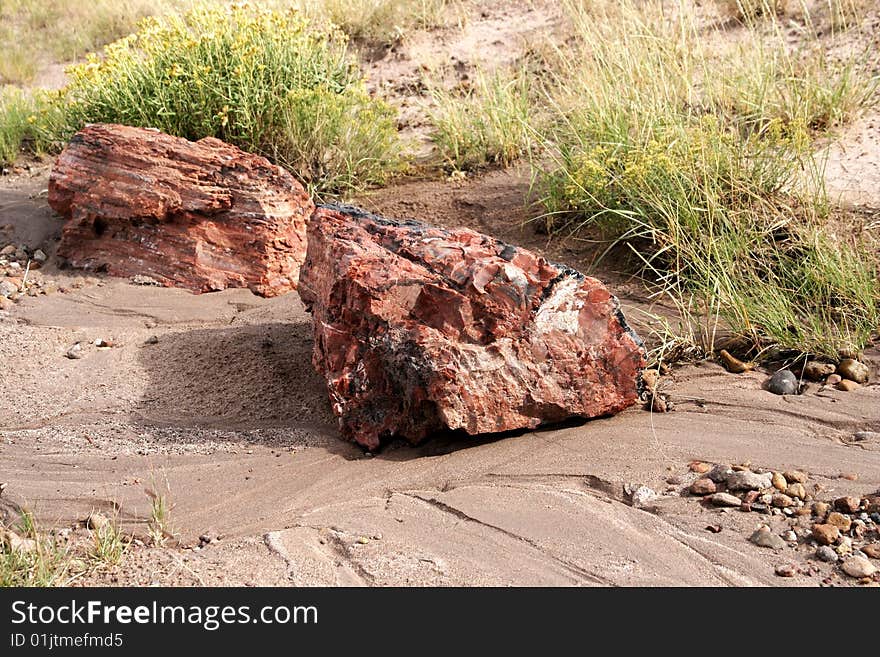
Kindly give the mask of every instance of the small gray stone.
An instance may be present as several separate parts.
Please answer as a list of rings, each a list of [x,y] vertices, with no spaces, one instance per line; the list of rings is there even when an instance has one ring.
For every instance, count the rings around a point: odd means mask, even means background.
[[[767,389],[771,392],[778,395],[790,395],[797,394],[799,386],[797,377],[789,370],[779,370],[771,376],[767,383]]]
[[[153,345],[158,344],[159,340],[157,336],[153,335],[152,335],[145,340],[144,344],[147,345]]]
[[[41,264],[45,263],[48,258],[46,254],[42,250],[38,249],[33,253],[33,260]]]
[[[854,440],[859,442],[866,441],[880,441],[880,433],[872,431],[858,431],[853,434]]]
[[[711,503],[716,506],[729,507],[739,507],[742,502],[739,498],[731,494],[721,492],[723,493],[715,493],[708,498]]]
[[[838,556],[834,549],[826,545],[818,547],[815,553],[816,558],[823,562],[832,563],[836,563],[839,557]]]
[[[728,489],[733,491],[742,490],[760,490],[770,488],[772,484],[772,476],[770,473],[760,474],[744,470],[739,472],[735,471],[728,474],[725,479]]]
[[[82,348],[81,343],[77,342],[69,349],[67,351],[65,355],[68,359],[79,359],[83,357]]]
[[[759,546],[778,550],[786,547],[787,545],[786,541],[774,534],[768,529],[766,527],[762,527],[754,532],[751,536],[749,540],[753,543]]]
[[[728,474],[732,472],[731,467],[728,465],[719,464],[714,466],[705,476],[716,483],[720,483],[726,480]]]

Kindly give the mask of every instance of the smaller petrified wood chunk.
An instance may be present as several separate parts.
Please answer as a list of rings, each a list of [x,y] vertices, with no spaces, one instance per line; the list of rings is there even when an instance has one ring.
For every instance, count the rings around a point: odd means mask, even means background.
[[[149,276],[163,284],[200,292],[245,286],[260,295],[273,296],[295,289],[306,248],[306,225],[314,206],[303,188],[290,173],[262,158],[210,137],[194,142],[152,130],[108,124],[92,124],[77,133],[59,156],[50,177],[48,204],[67,219],[57,254],[71,266],[125,277],[137,275]]]

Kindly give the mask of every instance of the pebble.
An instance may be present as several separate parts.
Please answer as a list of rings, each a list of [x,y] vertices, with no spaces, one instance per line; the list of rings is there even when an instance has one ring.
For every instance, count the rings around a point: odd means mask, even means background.
[[[860,384],[848,379],[844,379],[837,383],[836,388],[839,390],[847,392],[855,391],[861,387]]]
[[[700,474],[704,474],[712,470],[712,466],[710,464],[700,461],[691,461],[688,465],[689,470],[696,473]]]
[[[651,392],[655,391],[659,382],[659,372],[655,369],[647,369],[642,371],[642,381],[646,390]]]
[[[772,477],[772,486],[781,492],[787,492],[788,484],[783,474],[778,472],[773,472]]]
[[[822,545],[830,545],[836,542],[840,537],[839,527],[829,524],[818,523],[813,525],[811,534],[816,541]]]
[[[848,558],[842,565],[842,570],[848,575],[855,578],[871,577],[877,572],[877,568],[866,559],[854,556]]]
[[[828,513],[830,509],[830,505],[825,502],[815,502],[812,506],[812,510],[813,514],[819,518],[824,520]]]
[[[778,576],[788,578],[792,577],[796,574],[796,570],[795,566],[788,564],[784,565],[776,566],[775,573]]]
[[[726,350],[722,349],[719,353],[720,360],[725,368],[732,373],[742,373],[750,371],[754,369],[757,363],[752,362],[745,362],[740,360],[732,355]]]
[[[741,500],[737,497],[728,493],[715,493],[708,498],[711,503],[716,506],[729,507],[739,507],[741,504]]]
[[[789,370],[779,370],[771,376],[767,383],[767,389],[771,392],[778,395],[792,395],[797,393],[798,389],[798,381],[796,376]]]
[[[804,377],[812,381],[821,381],[835,372],[835,365],[830,363],[823,363],[816,361],[808,361],[805,366],[803,372]]]
[[[725,479],[728,489],[733,491],[740,490],[758,490],[771,487],[771,476],[769,473],[765,474],[759,474],[747,471],[741,471],[739,472],[731,472]]]
[[[14,255],[17,249],[14,245],[10,244],[0,249],[0,256],[5,256]]]
[[[858,512],[861,503],[860,499],[852,496],[844,496],[834,500],[834,507],[839,510],[848,513],[854,513]]]
[[[145,340],[144,344],[147,345],[153,345],[158,344],[159,340],[157,336],[153,335],[152,335]]]
[[[38,249],[33,253],[32,259],[36,262],[42,264],[46,262],[48,258],[46,254],[42,250]]]
[[[17,292],[20,288],[8,279],[0,282],[0,296],[8,298]]]
[[[774,534],[767,527],[762,527],[754,532],[750,537],[749,541],[759,546],[774,549],[781,549],[786,547],[787,545],[786,541]]]
[[[835,563],[840,559],[834,549],[826,545],[819,546],[815,553],[816,558],[827,563]]]
[[[149,286],[161,286],[161,283],[155,279],[149,276],[143,275],[134,275],[130,280],[134,285]]]
[[[0,526],[0,545],[7,545],[10,552],[18,552],[24,554],[30,553],[37,550],[37,542],[33,539],[23,538],[11,530],[7,530]]]
[[[712,480],[707,477],[703,477],[694,481],[689,488],[691,494],[696,495],[708,495],[716,492],[716,485]]]
[[[777,493],[772,496],[771,503],[773,507],[780,508],[784,508],[791,507],[794,502],[792,498],[782,493]]]
[[[802,471],[796,470],[786,471],[783,474],[785,478],[788,482],[801,483],[805,483],[807,480],[807,474]]]
[[[880,543],[872,543],[866,545],[861,548],[862,552],[869,557],[875,559],[880,559]]]
[[[782,536],[783,539],[788,542],[797,542],[798,538],[796,533],[792,530],[787,530]]]
[[[791,496],[800,500],[804,500],[807,494],[804,486],[800,483],[794,483],[789,485],[785,492],[787,495]]]
[[[106,526],[110,523],[109,519],[104,515],[98,512],[93,512],[86,518],[85,525],[90,529],[95,530],[99,530]]]
[[[832,374],[826,379],[825,384],[828,386],[835,386],[842,381],[842,377],[837,374]]]
[[[844,378],[862,384],[867,383],[869,376],[869,369],[867,365],[851,358],[846,358],[841,361],[837,368],[837,373]]]
[[[67,351],[65,355],[68,359],[79,359],[83,357],[82,348],[81,343],[77,342],[71,347]]]
[[[732,471],[730,465],[723,465],[719,464],[712,467],[706,474],[707,477],[716,483],[720,483],[726,480],[726,478]]]
[[[837,527],[843,534],[850,530],[852,523],[850,518],[838,512],[831,512],[826,519],[826,523]]]
[[[880,433],[871,431],[858,431],[853,434],[853,439],[858,442],[867,441],[876,441],[880,440]]]
[[[200,544],[202,547],[217,541],[221,538],[216,531],[212,530],[208,530],[201,535],[199,537]]]
[[[632,505],[635,507],[641,507],[646,505],[658,497],[657,493],[651,488],[642,485],[637,487],[632,494]]]

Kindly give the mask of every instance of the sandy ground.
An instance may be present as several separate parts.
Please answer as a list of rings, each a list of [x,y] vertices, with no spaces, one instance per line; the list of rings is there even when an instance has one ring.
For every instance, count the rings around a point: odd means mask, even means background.
[[[748,535],[763,522],[782,532],[784,517],[707,508],[683,492],[695,476],[686,465],[693,460],[808,471],[813,494],[823,499],[880,491],[880,441],[854,441],[856,430],[880,431],[880,386],[874,384],[852,393],[814,388],[797,397],[777,397],[761,389],[766,373],[730,374],[711,362],[683,367],[664,378],[663,388],[677,404],[673,413],[655,414],[636,407],[615,417],[499,436],[441,435],[416,448],[395,442],[373,456],[339,439],[320,378],[312,370],[310,321],[295,293],[267,301],[240,289],[199,296],[55,269],[53,254],[61,224],[46,205],[47,165],[0,180],[0,240],[44,249],[51,258],[40,274],[58,282],[67,291],[22,300],[9,312],[0,311],[0,481],[9,484],[0,501],[0,515],[27,505],[46,527],[71,527],[95,509],[116,517],[126,531],[146,542],[151,491],[165,495],[171,504],[172,548],[131,547],[121,565],[79,581],[83,584],[282,585],[792,585],[846,583],[832,566],[816,561],[806,544],[774,551],[748,543]],[[467,225],[539,251],[608,281],[638,330],[647,335],[646,312],[666,312],[648,304],[644,288],[621,273],[625,262],[611,258],[595,265],[595,246],[572,240],[550,240],[521,225],[530,217],[525,173],[514,169],[457,181],[411,180],[356,199],[368,209],[448,225]],[[415,52],[453,51],[465,71],[482,57],[528,45],[529,34],[556,20],[550,3],[490,3],[461,29],[451,28],[406,42],[370,65],[374,83],[419,86]],[[877,172],[876,117],[852,126],[845,144],[870,143],[853,162],[841,155],[841,167]],[[876,179],[858,172],[839,184],[878,199]],[[642,483],[660,495],[646,507],[634,507],[627,492]],[[799,574],[786,580],[773,575],[776,565],[797,563]],[[78,340],[86,346],[83,359],[65,359],[66,350]],[[876,382],[880,352],[866,353]],[[90,346],[98,338],[113,341],[110,350]],[[199,548],[200,535],[221,537]]]
[[[200,550],[132,549],[122,567],[95,577],[91,583],[260,584],[550,584],[817,584],[832,568],[808,560],[808,546],[777,553],[748,544],[747,536],[760,522],[782,524],[782,518],[707,509],[681,493],[694,476],[686,467],[692,459],[807,471],[827,496],[868,493],[880,489],[880,443],[853,441],[853,431],[880,428],[880,387],[873,385],[853,393],[814,390],[794,398],[779,398],[761,389],[764,373],[733,375],[710,363],[675,370],[664,385],[677,404],[675,412],[661,415],[634,408],[616,417],[503,436],[440,436],[417,448],[394,443],[374,456],[338,439],[321,381],[311,368],[309,321],[295,293],[267,301],[240,290],[195,296],[183,291],[134,285],[125,280],[80,278],[77,272],[54,271],[51,264],[41,272],[70,291],[24,299],[0,319],[0,480],[9,484],[4,501],[30,507],[47,526],[71,526],[95,509],[117,517],[125,530],[146,539],[150,502],[146,490],[165,494],[172,505],[172,530],[182,546],[193,547],[205,532],[224,537]],[[392,213],[418,214],[442,224],[455,220],[513,239],[512,207],[497,203],[492,191],[520,186],[516,173],[495,173],[460,184],[414,182],[363,198],[362,203]],[[40,193],[46,182],[44,170],[0,190],[0,206],[18,241],[51,248],[59,227]],[[627,484],[645,484],[662,495],[650,509],[634,508],[624,490]],[[774,566],[793,561],[825,571],[784,580],[774,576]],[[585,267],[584,251],[551,243],[551,255]],[[111,350],[88,346],[82,360],[63,357],[70,344],[112,340]],[[623,283],[614,287],[630,310],[644,305]],[[525,232],[516,240],[545,251],[544,238]],[[722,525],[721,533],[708,533],[707,525]],[[614,271],[593,272],[615,281]]]

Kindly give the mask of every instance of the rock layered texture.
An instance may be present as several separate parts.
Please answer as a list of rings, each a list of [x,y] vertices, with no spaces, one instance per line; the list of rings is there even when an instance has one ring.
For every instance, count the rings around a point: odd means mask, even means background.
[[[310,222],[307,257],[300,274],[299,294],[312,313],[315,333],[313,364],[326,379],[331,402],[344,434],[369,449],[377,448],[385,437],[401,436],[414,443],[439,430],[450,429],[475,434],[534,427],[572,417],[593,417],[615,413],[637,401],[645,353],[639,338],[627,327],[616,300],[599,281],[469,229],[444,230],[413,221],[394,221],[345,206],[318,206]]]
[[[302,186],[284,169],[212,137],[193,142],[153,130],[95,123],[77,133],[59,157],[50,176],[48,202],[53,209],[68,219],[57,254],[71,266],[121,276],[145,275],[165,284],[201,292],[244,286],[261,295],[272,296],[294,289],[305,253],[305,228],[314,206]]]

